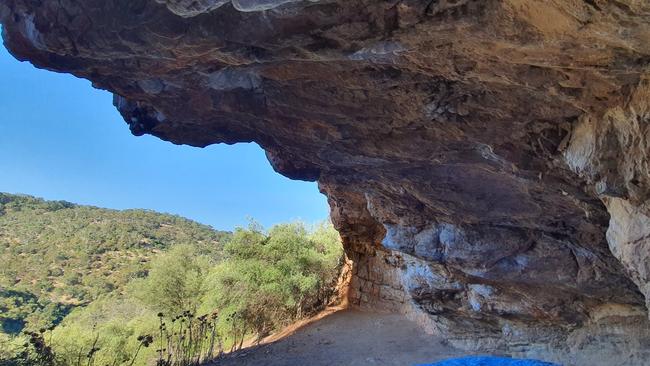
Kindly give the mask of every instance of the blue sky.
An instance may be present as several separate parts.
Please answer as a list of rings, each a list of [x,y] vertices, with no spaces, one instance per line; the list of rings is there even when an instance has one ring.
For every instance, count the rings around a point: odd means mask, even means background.
[[[229,229],[246,223],[252,217],[265,226],[296,219],[310,223],[325,219],[329,213],[325,197],[319,193],[315,183],[292,181],[274,172],[259,147],[255,144],[215,145],[202,149],[174,145],[150,136],[134,137],[113,106],[111,93],[92,88],[88,81],[64,74],[35,69],[31,64],[16,60],[0,45],[0,192],[25,193],[49,199],[57,199],[109,208],[144,208],[181,215],[220,229]]]

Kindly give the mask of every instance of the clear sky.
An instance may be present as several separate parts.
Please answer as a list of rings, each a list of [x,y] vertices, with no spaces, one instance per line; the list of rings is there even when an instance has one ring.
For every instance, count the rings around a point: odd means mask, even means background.
[[[109,208],[144,208],[181,215],[220,229],[231,229],[238,225],[245,225],[250,216],[265,226],[298,218],[309,223],[327,218],[329,212],[325,197],[319,193],[315,183],[292,181],[274,172],[260,147],[254,144],[214,145],[203,149],[174,145],[150,136],[134,137],[112,104],[112,94],[91,87],[90,82],[67,75],[36,69],[31,64],[18,62],[0,45],[0,192],[23,193],[50,199],[57,199]]]

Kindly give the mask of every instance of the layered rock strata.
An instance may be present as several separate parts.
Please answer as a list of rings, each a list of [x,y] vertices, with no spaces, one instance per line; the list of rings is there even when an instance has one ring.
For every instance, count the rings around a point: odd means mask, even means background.
[[[289,178],[316,181],[329,200],[335,224],[355,265],[349,301],[359,306],[404,312],[434,332],[444,333],[457,345],[583,365],[611,364],[644,365],[650,360],[647,308],[650,297],[650,121],[650,3],[638,0],[153,0],[1,0],[0,13],[5,44],[16,57],[40,67],[89,79],[95,87],[114,92],[115,103],[134,135],[150,134],[174,143],[201,147],[216,143],[256,142],[265,150],[274,169]]]

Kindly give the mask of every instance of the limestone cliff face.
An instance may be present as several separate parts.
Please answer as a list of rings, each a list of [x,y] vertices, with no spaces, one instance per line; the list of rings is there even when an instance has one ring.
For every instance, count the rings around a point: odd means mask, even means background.
[[[51,70],[71,73],[115,93],[115,103],[134,135],[151,134],[174,143],[197,146],[253,141],[263,146],[274,169],[292,179],[316,180],[329,200],[333,219],[355,264],[349,300],[356,305],[404,312],[434,332],[442,332],[460,346],[548,358],[575,365],[649,364],[647,308],[650,289],[650,3],[642,0],[190,0],[1,0],[0,13],[5,44],[17,58]]]

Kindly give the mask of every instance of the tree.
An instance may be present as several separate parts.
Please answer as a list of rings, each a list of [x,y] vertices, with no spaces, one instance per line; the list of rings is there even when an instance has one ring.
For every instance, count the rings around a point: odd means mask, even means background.
[[[241,329],[251,330],[261,337],[270,331],[322,306],[331,293],[331,285],[339,273],[342,251],[339,236],[331,225],[319,225],[310,233],[302,223],[275,225],[268,233],[263,233],[255,223],[247,229],[238,228],[224,248],[227,259],[214,267],[205,282],[206,294],[202,309],[206,311],[215,308],[220,310],[222,328],[231,329],[238,334],[242,333]],[[322,292],[323,286],[330,289]]]
[[[205,290],[203,286],[203,279],[211,267],[210,258],[196,254],[194,247],[187,245],[179,245],[174,247],[168,252],[156,258],[151,264],[151,269],[148,276],[144,279],[137,281],[132,288],[133,294],[151,308],[171,316],[187,311],[196,312],[197,308]]]

